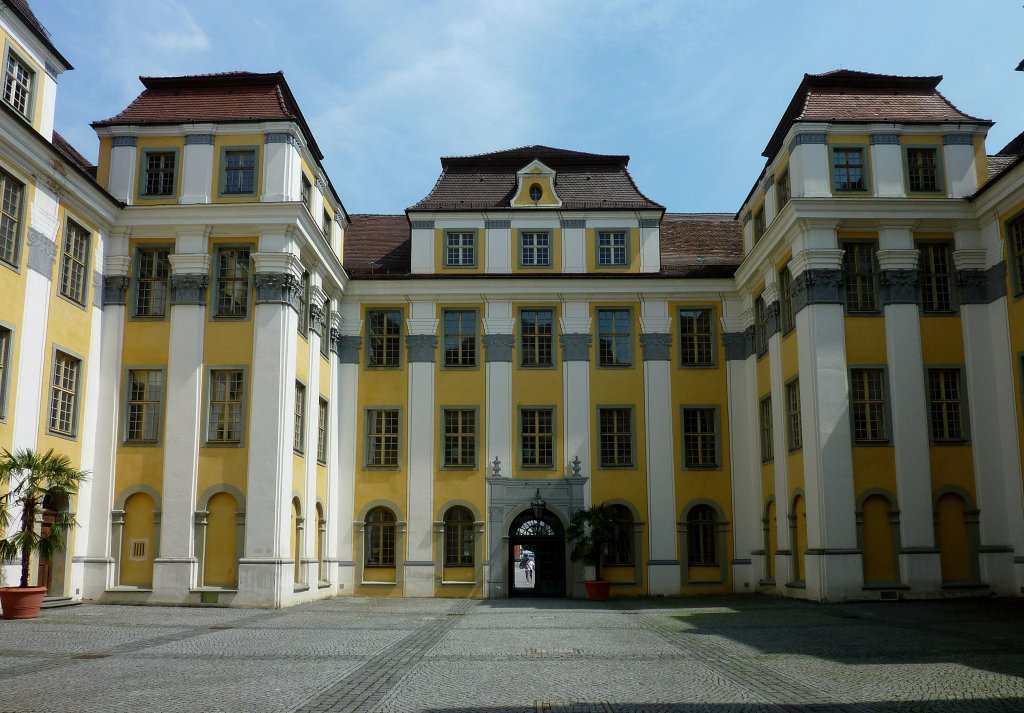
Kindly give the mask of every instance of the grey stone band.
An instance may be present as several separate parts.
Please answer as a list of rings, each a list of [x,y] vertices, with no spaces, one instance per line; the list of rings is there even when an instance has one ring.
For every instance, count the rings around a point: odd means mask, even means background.
[[[973,145],[973,134],[964,134],[948,134],[942,137],[944,145]]]
[[[589,362],[592,337],[589,333],[567,333],[560,335],[559,339],[562,350],[562,357],[564,361],[583,362]]]
[[[336,351],[338,355],[339,362],[345,364],[359,364],[362,341],[361,337],[357,336],[339,336],[336,341]]]
[[[827,144],[827,134],[823,133],[804,133],[796,135],[790,143],[789,147],[790,153],[798,146],[808,144]]]
[[[748,211],[743,214],[742,218],[742,222],[744,226],[750,222],[752,218],[752,214],[751,211]]]
[[[586,225],[586,219],[564,219],[560,221],[560,227],[563,229],[585,229]]]
[[[171,305],[206,305],[206,289],[208,282],[208,276],[203,273],[194,273],[192,274],[174,274],[170,276],[170,283],[172,290]]]
[[[780,304],[777,300],[765,305],[764,318],[764,336],[765,342],[780,331]]]
[[[93,290],[93,307],[103,308],[103,293],[104,279],[102,274],[94,270],[92,282]]]
[[[112,147],[135,147],[137,144],[137,137],[133,136],[115,136],[112,140]]]
[[[293,273],[257,273],[254,279],[256,290],[256,304],[287,304],[298,313],[302,288],[301,281]]]
[[[765,179],[762,185],[762,191],[766,192],[774,185],[775,179],[774,174],[769,174]]]
[[[53,265],[55,261],[57,250],[57,245],[55,241],[51,240],[44,234],[31,227],[28,232],[28,268],[52,280]]]
[[[341,211],[335,213],[333,218],[336,223],[343,228],[345,224],[345,220]]]
[[[512,362],[513,349],[515,340],[513,335],[509,334],[486,334],[482,336],[482,341],[485,351],[485,362],[489,363],[494,362]]]
[[[214,145],[214,136],[211,134],[191,134],[185,136],[185,145]]]
[[[434,221],[426,220],[412,220],[411,223],[411,227],[413,230],[418,229],[434,229]]]
[[[808,269],[793,279],[792,287],[795,313],[807,306],[817,304],[843,304],[842,283],[842,271],[838,269]]]
[[[671,334],[665,333],[647,333],[640,335],[640,343],[642,348],[644,361],[670,361],[670,356],[672,339]]]
[[[641,218],[639,221],[639,228],[660,228],[661,220],[657,218]]]
[[[435,362],[438,343],[438,336],[430,334],[410,334],[405,337],[409,363],[414,363]]]
[[[115,275],[103,277],[103,294],[102,301],[104,306],[113,305],[125,305],[126,301],[126,295],[129,284],[129,277],[122,275]]]
[[[875,145],[898,145],[902,142],[899,134],[891,133],[880,133],[878,134],[872,134],[869,138],[870,144]]]
[[[723,340],[727,361],[741,361],[750,357],[753,353],[753,348],[752,329],[741,332],[727,332],[723,334]]]
[[[325,181],[321,177],[317,177],[314,182],[315,187],[322,193],[326,191],[327,186]]]
[[[328,331],[328,338],[330,342],[329,350],[337,355],[339,354],[340,346],[339,342],[340,338],[340,331],[335,327],[331,327]]]
[[[309,307],[309,320],[312,331],[321,337],[323,336],[324,318],[324,312],[321,306],[314,304]]]
[[[974,269],[962,269],[957,271],[957,280],[960,287],[960,304],[988,304],[1006,296],[1006,264],[1004,260],[986,270]]]
[[[299,144],[297,137],[288,132],[273,132],[265,134],[264,138],[265,144],[283,143],[298,146]]]
[[[485,220],[485,229],[491,230],[492,229],[511,229],[511,220]]]
[[[879,278],[881,289],[881,300],[883,305],[896,304],[916,304],[918,300],[918,293],[919,271],[912,269],[892,269],[880,271]]]

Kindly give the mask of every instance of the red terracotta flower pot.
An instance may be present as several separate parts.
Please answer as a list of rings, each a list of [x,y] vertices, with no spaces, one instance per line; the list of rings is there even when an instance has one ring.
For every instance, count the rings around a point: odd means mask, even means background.
[[[584,582],[586,588],[588,599],[594,601],[605,601],[609,599],[610,595],[611,582],[607,580],[601,579],[599,580],[588,580]]]
[[[38,617],[43,599],[48,591],[48,587],[29,587],[25,588],[15,587],[0,588],[0,605],[3,619],[25,619]]]

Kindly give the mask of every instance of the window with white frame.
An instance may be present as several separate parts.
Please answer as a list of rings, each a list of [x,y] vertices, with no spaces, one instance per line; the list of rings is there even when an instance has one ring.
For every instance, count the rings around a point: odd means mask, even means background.
[[[619,267],[628,265],[628,240],[626,231],[599,231],[597,237],[597,265],[604,267]]]
[[[31,114],[32,89],[34,78],[34,73],[25,62],[20,59],[13,51],[9,50],[6,58],[3,97],[5,102],[28,119]]]

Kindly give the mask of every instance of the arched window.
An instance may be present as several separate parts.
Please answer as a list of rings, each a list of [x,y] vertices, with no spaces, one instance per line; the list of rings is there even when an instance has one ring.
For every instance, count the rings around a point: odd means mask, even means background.
[[[619,536],[617,541],[610,544],[604,559],[605,566],[634,566],[634,524],[632,514],[628,507],[620,504],[611,506],[619,526]]]
[[[687,516],[687,532],[688,564],[694,566],[717,566],[716,527],[716,516],[713,508],[707,505],[697,505],[690,510]]]
[[[317,523],[316,548],[316,557],[318,565],[318,581],[325,582],[328,578],[328,573],[324,559],[326,550],[326,520],[322,504],[318,502],[316,505]]]
[[[455,506],[446,511],[444,518],[444,566],[464,566],[468,567],[474,565],[474,555],[475,539],[473,526],[474,520],[472,514],[467,508],[460,506]]]
[[[394,513],[386,507],[375,507],[367,514],[365,522],[365,567],[395,567],[396,519]]]

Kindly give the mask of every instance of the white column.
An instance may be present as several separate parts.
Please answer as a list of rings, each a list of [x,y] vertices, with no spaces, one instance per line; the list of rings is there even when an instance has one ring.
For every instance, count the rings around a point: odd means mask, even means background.
[[[513,264],[519,260],[513,256],[514,231],[511,226],[511,220],[493,220],[487,219],[485,223],[485,255],[486,273],[491,274],[511,273]]]
[[[433,220],[426,220],[411,218],[410,268],[412,273],[425,274],[435,273],[435,257],[434,240],[435,225]]]
[[[334,394],[336,404],[331,411],[337,415],[337,426],[331,429],[338,437],[338,495],[336,508],[338,524],[337,534],[339,566],[339,588],[342,594],[352,595],[355,585],[355,548],[353,524],[357,514],[355,510],[355,480],[357,444],[360,431],[358,396],[362,322],[360,302],[344,300],[338,306],[339,329],[337,367],[338,376]]]
[[[877,252],[882,282],[891,413],[900,524],[901,547],[899,557],[901,579],[916,592],[938,592],[941,585],[939,555],[935,547],[927,405],[917,288],[917,269],[918,255],[910,228],[905,226],[883,226],[879,233],[881,249]]]
[[[39,117],[39,133],[48,141],[52,142],[58,84],[59,70],[48,62],[44,62],[45,71],[36,76],[36,80],[42,95],[42,105]]]
[[[249,406],[249,451],[246,514],[245,553],[239,564],[239,592],[233,603],[238,605],[279,607],[293,597],[294,563],[289,549],[292,487],[294,388],[299,299],[303,269],[290,238],[284,235],[264,234],[260,238],[260,252],[253,254],[256,289],[254,343]]]
[[[159,552],[154,562],[153,600],[163,602],[185,602],[197,580],[198,565],[193,540],[200,439],[202,432],[203,349],[208,277],[212,259],[208,252],[208,240],[205,234],[179,234],[174,255],[170,255],[172,293],[166,389],[166,416],[164,432],[164,453]]]
[[[562,219],[560,223],[562,231],[562,271],[566,273],[581,273],[586,272],[587,266],[586,258],[587,250],[585,237],[586,233],[585,227],[587,222],[583,219]]]
[[[341,527],[349,527],[348,523],[352,522],[351,506],[348,511],[342,510],[340,500],[339,437],[338,416],[341,404],[339,386],[339,367],[338,360],[341,320],[339,313],[340,306],[338,299],[332,298],[332,303],[329,323],[325,323],[323,339],[329,339],[329,383],[322,388],[328,398],[327,447],[327,485],[325,549],[324,556],[327,572],[326,579],[331,582],[331,593],[339,594],[339,532]]]
[[[563,302],[560,324],[560,343],[562,351],[564,420],[563,449],[564,466],[563,473],[572,473],[571,464],[575,458],[580,458],[581,472],[588,475],[584,488],[584,499],[587,506],[592,505],[591,492],[592,473],[591,450],[591,407],[589,379],[592,337],[590,332],[591,322],[588,302],[584,300]]]
[[[115,133],[111,138],[112,142],[111,157],[107,189],[115,198],[127,204],[132,204],[136,193],[137,173],[137,158],[136,137]]]
[[[756,418],[757,410],[756,359],[751,350],[748,329],[752,327],[750,312],[738,298],[724,302],[725,316],[722,320],[726,362],[730,444],[733,536],[734,554],[732,565],[733,589],[739,592],[753,592],[759,581],[765,578],[764,560],[757,561],[753,553],[763,550],[763,541],[761,521],[763,507],[760,462],[756,448],[758,441]],[[767,552],[762,557],[771,557],[774,553]]]
[[[660,249],[660,218],[639,218],[640,244],[640,272],[647,273],[657,273],[661,270]]]
[[[812,599],[837,600],[860,596],[863,581],[862,557],[857,547],[844,316],[841,301],[841,250],[808,248],[797,252],[790,263],[799,310],[796,315],[800,380],[808,549],[805,561],[807,595]],[[836,244],[835,225],[825,227],[811,225],[802,242],[812,245]]]
[[[905,188],[902,149],[900,143],[900,135],[895,133],[873,133],[870,137],[870,168],[876,196],[885,198],[900,197],[906,197]]]
[[[264,136],[263,159],[263,178],[261,202],[298,201],[300,196],[300,185],[301,163],[299,152],[299,141],[288,124],[268,126]]]
[[[953,133],[943,136],[943,165],[947,191],[950,198],[966,197],[974,193],[978,189],[976,162],[972,134],[960,133]]]
[[[774,174],[768,174],[762,183],[762,190],[764,197],[763,210],[764,208],[765,227],[770,226],[772,222],[777,214],[775,178]]]
[[[499,462],[499,476],[510,477],[514,469],[513,448],[512,366],[514,339],[513,333],[514,325],[511,296],[492,296],[487,303],[483,339],[486,377],[485,432],[483,441],[488,449],[485,457],[488,461],[487,474],[493,476],[494,460]],[[505,568],[501,563],[507,554],[501,545],[502,539],[488,535],[488,542],[494,541],[498,543],[489,553],[482,575],[486,584],[485,597],[505,597],[503,575]],[[490,515],[490,502],[491,488],[487,487],[486,511],[487,528],[501,527],[501,523],[492,523]],[[495,560],[495,566],[490,566],[490,560]]]
[[[126,296],[128,292],[130,269],[127,234],[122,234],[109,238],[104,270],[101,343],[99,347],[91,349],[92,360],[99,364],[99,377],[93,389],[98,396],[97,419],[94,462],[88,486],[79,493],[79,503],[88,498],[88,518],[80,521],[73,558],[73,568],[81,568],[81,578],[73,577],[76,588],[81,581],[83,599],[98,599],[114,582],[114,560],[110,540],[120,406],[120,383]]]
[[[831,193],[829,159],[827,143],[827,124],[815,125],[803,124],[801,133],[795,135],[789,145],[790,157],[790,174],[791,194],[793,198],[808,197],[829,197]]]
[[[671,319],[668,313],[668,303],[664,300],[650,300],[642,303],[641,321],[641,342],[644,364],[645,407],[649,536],[650,557],[648,563],[649,595],[674,595],[680,592],[680,566],[678,548],[675,476],[679,468],[675,459],[673,427],[674,420],[671,382]]]
[[[433,513],[433,485],[435,454],[434,428],[435,414],[434,375],[438,341],[436,307],[433,301],[411,301],[406,342],[409,363],[407,437],[407,495],[408,525],[406,542],[407,552],[404,564],[404,596],[433,596],[435,567],[432,543]]]
[[[214,136],[215,126],[211,124],[195,124],[186,129],[185,142],[181,168],[181,192],[180,203],[185,204],[209,203],[211,199],[211,190],[217,190],[212,187],[219,182],[219,177],[213,174],[214,158]]]
[[[305,518],[303,553],[303,580],[314,593],[318,589],[319,575],[319,564],[315,555],[319,530],[316,511],[317,493],[317,458],[320,381],[320,345],[325,329],[323,307],[326,296],[321,287],[323,277],[315,270],[311,270],[310,305],[309,303],[311,329],[308,334],[308,376],[306,385],[304,462],[305,472],[303,507]]]

